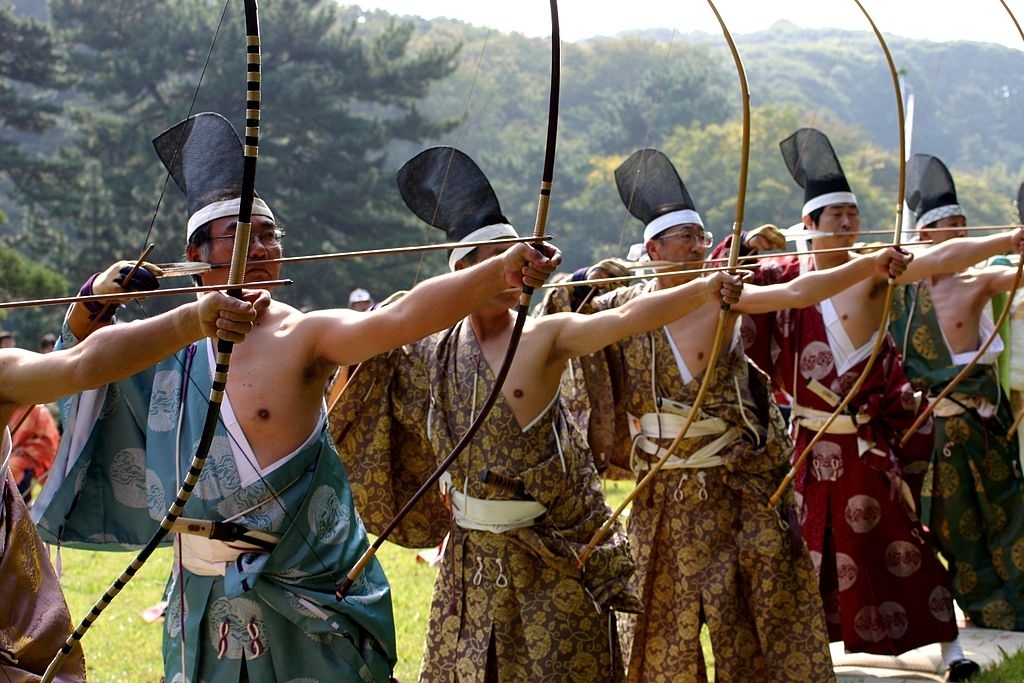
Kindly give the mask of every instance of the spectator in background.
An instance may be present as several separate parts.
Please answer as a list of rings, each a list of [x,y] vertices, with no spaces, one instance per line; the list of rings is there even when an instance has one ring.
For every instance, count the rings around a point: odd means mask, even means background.
[[[12,446],[9,467],[23,499],[28,503],[32,498],[33,481],[44,483],[54,459],[59,442],[59,433],[53,417],[46,405],[36,404],[17,408],[12,414],[8,424],[11,434]]]
[[[348,301],[348,307],[353,310],[360,311],[368,311],[375,303],[369,291],[363,288],[356,288],[350,293]]]
[[[38,349],[39,353],[50,353],[54,348],[56,339],[53,334],[48,333],[43,335],[40,340]]]
[[[10,429],[12,444],[9,467],[19,491],[26,503],[31,500],[33,481],[44,482],[54,458],[59,441],[59,433],[52,415],[45,405],[20,406],[12,413],[7,425]],[[15,333],[0,329],[0,348],[15,348],[17,344]]]

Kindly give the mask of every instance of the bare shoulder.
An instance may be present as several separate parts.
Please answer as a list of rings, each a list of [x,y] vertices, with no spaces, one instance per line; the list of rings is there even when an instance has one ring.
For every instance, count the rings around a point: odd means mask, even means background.
[[[568,331],[585,330],[587,321],[591,319],[590,315],[568,312],[558,312],[536,317],[527,317],[524,329],[524,334],[528,333],[539,340],[546,339],[551,343],[560,335]]]

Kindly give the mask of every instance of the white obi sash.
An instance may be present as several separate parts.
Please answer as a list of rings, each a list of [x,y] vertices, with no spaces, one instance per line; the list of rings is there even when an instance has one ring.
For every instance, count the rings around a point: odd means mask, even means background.
[[[254,552],[263,553],[268,552],[266,548],[240,540],[228,542],[216,540],[194,534],[180,533],[180,558],[183,566],[194,574],[205,576],[225,576],[227,564],[234,562],[241,554]]]
[[[687,419],[690,407],[680,404],[672,403],[677,412],[646,413],[640,416],[628,415],[629,428],[633,446],[630,455],[631,470],[636,473],[650,469],[653,461],[659,461],[667,451],[657,440],[673,439],[679,434]],[[687,430],[684,441],[711,436],[718,436],[713,441],[685,456],[671,455],[661,469],[700,468],[723,466],[724,461],[719,454],[723,448],[740,438],[740,430],[718,418],[707,418],[694,421]]]
[[[805,428],[816,432],[821,431],[833,413],[811,408],[794,403],[792,407],[791,422],[796,428]],[[855,417],[845,414],[839,414],[823,432],[827,434],[845,435],[856,434],[860,425],[870,422],[870,416],[859,413]],[[874,444],[858,437],[858,452],[862,455],[873,450]]]
[[[462,529],[490,531],[496,533],[503,533],[509,530],[531,526],[535,520],[545,513],[546,509],[541,503],[531,500],[494,500],[475,498],[452,488],[450,491],[454,521]]]

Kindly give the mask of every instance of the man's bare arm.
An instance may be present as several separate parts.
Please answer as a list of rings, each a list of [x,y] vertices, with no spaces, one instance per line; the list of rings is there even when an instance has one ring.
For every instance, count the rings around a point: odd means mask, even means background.
[[[901,274],[916,259],[909,254],[890,247],[866,256],[854,257],[844,264],[823,270],[807,272],[785,283],[761,286],[752,285],[745,288],[738,303],[734,308],[738,312],[754,314],[794,308],[805,308],[833,296],[868,277],[885,278]]]
[[[742,276],[717,273],[673,287],[645,292],[619,307],[590,314],[560,313],[538,319],[537,325],[558,325],[552,346],[551,358],[554,362],[593,353],[616,341],[667,325],[711,302],[735,304],[742,289]]]
[[[266,307],[266,294],[254,294],[257,305],[219,293],[212,293],[166,313],[144,320],[101,328],[72,348],[41,354],[21,349],[4,349],[0,354],[0,405],[13,406],[52,402],[64,396],[107,384],[139,372],[182,349],[190,343],[206,336],[241,342],[250,330],[258,308]]]
[[[927,278],[961,271],[994,256],[1013,252],[1020,253],[1024,245],[1022,239],[1023,229],[1015,230],[998,234],[978,237],[957,237],[917,252],[914,261],[897,281],[900,284],[907,284]]]
[[[335,365],[352,365],[405,344],[413,342],[453,325],[502,292],[514,287],[519,288],[526,284],[535,288],[541,286],[561,261],[561,252],[545,243],[538,248],[519,243],[499,255],[458,271],[438,276],[420,283],[393,304],[354,316],[342,311],[321,311],[306,315],[303,334],[309,334],[316,351],[315,355]]]

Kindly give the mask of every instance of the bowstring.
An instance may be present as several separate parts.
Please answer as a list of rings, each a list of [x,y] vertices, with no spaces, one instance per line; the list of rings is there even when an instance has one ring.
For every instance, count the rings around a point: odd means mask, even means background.
[[[230,0],[225,1],[201,70],[197,84],[193,91],[185,119],[189,118],[193,114],[202,84],[206,73],[211,62],[213,53],[222,27],[225,21]],[[160,189],[143,243],[148,245],[172,174],[168,168]],[[173,151],[171,165],[176,160],[181,149],[185,131],[183,127],[179,134]]]

